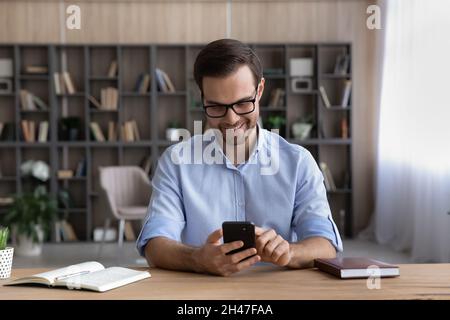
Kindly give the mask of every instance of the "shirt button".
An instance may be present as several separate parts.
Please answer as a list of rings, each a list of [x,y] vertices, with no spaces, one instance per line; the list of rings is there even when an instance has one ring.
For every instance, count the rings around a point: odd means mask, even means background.
[[[240,206],[244,206],[244,203],[243,202],[239,202],[238,205]]]

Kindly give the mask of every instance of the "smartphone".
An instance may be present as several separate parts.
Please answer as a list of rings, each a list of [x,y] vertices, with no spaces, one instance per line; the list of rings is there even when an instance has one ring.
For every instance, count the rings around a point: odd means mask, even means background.
[[[243,247],[234,250],[227,253],[228,254],[232,254],[251,248],[255,248],[255,229],[254,225],[250,222],[244,221],[226,221],[222,224],[224,244],[225,243],[236,241],[243,241],[244,243]]]

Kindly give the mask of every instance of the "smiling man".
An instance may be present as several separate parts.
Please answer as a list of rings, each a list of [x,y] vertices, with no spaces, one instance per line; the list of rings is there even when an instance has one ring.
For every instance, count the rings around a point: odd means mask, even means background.
[[[152,264],[163,268],[214,274],[226,276],[247,268],[260,261],[293,268],[311,267],[315,258],[334,258],[337,251],[342,251],[342,243],[336,226],[332,219],[321,172],[311,154],[304,148],[289,143],[275,133],[262,129],[258,124],[260,101],[265,84],[259,59],[250,48],[237,40],[223,39],[209,43],[198,55],[194,67],[195,80],[200,89],[208,127],[214,131],[214,139],[206,139],[200,134],[180,144],[195,151],[195,146],[210,147],[217,151],[214,157],[224,161],[196,163],[178,163],[173,162],[176,145],[167,149],[161,157],[152,182],[153,190],[148,215],[137,242],[138,251]],[[240,241],[222,244],[222,221],[252,221],[256,227],[256,247],[232,254],[226,254],[242,246]],[[279,163],[277,169],[270,174],[262,174],[267,158]]]

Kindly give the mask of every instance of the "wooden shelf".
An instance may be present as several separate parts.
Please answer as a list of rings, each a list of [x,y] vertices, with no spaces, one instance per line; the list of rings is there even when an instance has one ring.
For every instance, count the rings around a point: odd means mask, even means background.
[[[161,151],[177,142],[165,140],[165,130],[169,122],[174,121],[193,132],[193,120],[205,119],[203,107],[193,108],[192,101],[201,101],[191,72],[196,55],[204,44],[161,44],[79,44],[75,45],[57,44],[0,44],[11,55],[2,57],[14,59],[14,65],[25,66],[37,63],[48,66],[48,74],[22,74],[17,69],[11,79],[19,84],[12,93],[0,94],[4,105],[0,110],[0,122],[12,122],[19,125],[14,131],[15,141],[0,141],[0,148],[10,148],[17,162],[30,159],[45,160],[51,168],[76,168],[78,162],[85,158],[87,176],[58,179],[55,170],[51,170],[51,179],[46,183],[54,196],[67,182],[82,208],[69,209],[79,213],[73,225],[80,240],[91,241],[97,212],[101,211],[99,198],[98,167],[113,165],[140,165],[141,160],[150,155],[154,173]],[[292,124],[300,118],[311,114],[315,125],[311,132],[311,137],[319,136],[318,123],[324,123],[326,136],[340,136],[339,121],[347,116],[350,138],[352,134],[352,106],[343,108],[339,106],[324,107],[318,90],[296,93],[291,91],[291,76],[289,72],[289,58],[310,57],[314,60],[314,76],[309,77],[315,89],[322,85],[335,89],[347,79],[352,79],[351,66],[347,75],[333,75],[334,58],[345,51],[351,56],[351,43],[308,43],[250,44],[266,69],[281,69],[282,73],[265,74],[266,86],[260,105],[260,112],[263,122],[270,116],[281,116],[287,121],[280,134],[292,143],[298,144],[309,150],[316,160],[329,163],[338,185],[343,185],[341,177],[344,171],[351,173],[351,159],[352,139],[328,138],[292,139]],[[128,120],[136,120],[142,140],[133,142],[119,141],[96,142],[91,139],[90,121],[97,122],[106,138],[109,120],[121,125]],[[49,124],[48,142],[20,142],[20,121],[32,117],[36,119],[44,118]],[[67,69],[78,91],[73,94],[56,94],[53,85],[53,73],[60,72],[62,48],[67,54]],[[87,99],[90,95],[98,98],[102,89],[108,86],[117,87],[119,96],[117,110],[96,110]],[[327,194],[345,195],[330,198],[345,198],[345,202],[330,203],[333,213],[338,215],[339,209],[346,209],[345,235],[351,236],[353,189],[337,189]],[[80,117],[81,126],[79,134],[84,140],[70,141],[60,140],[60,120],[64,117]],[[21,89],[26,89],[48,102],[49,110],[21,110],[19,95]],[[176,92],[159,92],[155,76],[155,68],[160,68],[168,74],[177,90]],[[275,88],[282,88],[285,92],[283,107],[268,107],[271,90]],[[149,91],[143,94],[135,91],[137,81],[144,73],[152,75]],[[3,177],[0,181],[5,181],[4,185],[16,192],[24,181],[19,177]],[[118,72],[113,78],[106,75],[110,62],[117,60]],[[330,101],[340,102],[334,89],[330,90]],[[15,168],[6,168],[3,172],[15,173]],[[5,163],[4,156],[0,155],[0,163]]]

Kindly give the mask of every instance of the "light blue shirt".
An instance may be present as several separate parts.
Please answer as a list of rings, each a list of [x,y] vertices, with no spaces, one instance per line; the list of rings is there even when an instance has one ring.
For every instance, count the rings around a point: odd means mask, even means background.
[[[291,144],[276,134],[258,127],[258,140],[248,160],[235,167],[224,154],[215,139],[205,135],[196,135],[186,141],[178,143],[166,149],[160,158],[152,182],[153,189],[146,219],[137,241],[137,249],[143,257],[146,244],[149,240],[156,237],[166,237],[193,246],[200,246],[204,244],[209,234],[221,227],[223,221],[250,221],[261,228],[272,228],[287,241],[294,242],[315,236],[323,237],[329,240],[339,252],[343,250],[341,238],[332,217],[327,199],[323,176],[314,159],[308,150],[298,145]],[[205,163],[202,159],[208,154],[221,161]],[[199,147],[203,153],[197,159]]]

